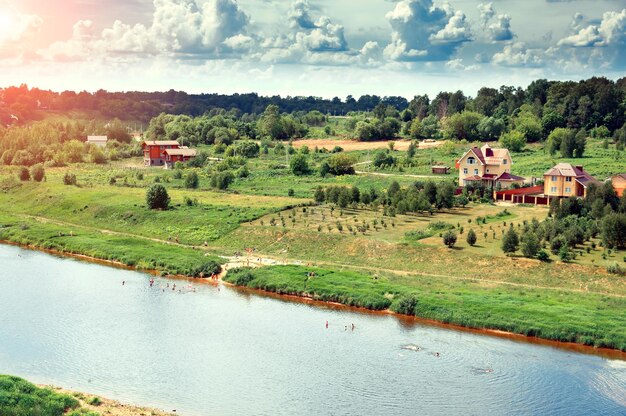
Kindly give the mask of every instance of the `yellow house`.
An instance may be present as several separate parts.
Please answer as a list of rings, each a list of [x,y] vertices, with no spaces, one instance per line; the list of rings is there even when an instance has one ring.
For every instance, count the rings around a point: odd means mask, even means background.
[[[544,173],[544,195],[551,197],[585,197],[587,193],[587,189],[591,183],[598,184],[601,183],[585,171],[582,166],[576,166],[566,163],[560,163]]]
[[[471,184],[480,183],[490,187],[505,189],[512,187],[515,184],[522,185],[525,179],[521,177],[511,174],[512,158],[508,149],[493,149],[486,143],[482,148],[474,147],[469,150],[457,161],[456,166],[459,170],[459,186],[466,186]]]

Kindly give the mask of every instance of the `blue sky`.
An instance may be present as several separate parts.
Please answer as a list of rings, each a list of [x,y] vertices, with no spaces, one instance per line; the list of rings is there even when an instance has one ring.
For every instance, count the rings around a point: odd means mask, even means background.
[[[258,92],[262,94],[336,96],[371,94],[404,96],[460,89],[473,96],[481,86],[526,85],[535,78],[578,79],[600,74],[615,79],[626,73],[626,0],[501,0],[487,1],[377,0],[106,0],[0,0],[0,65],[4,85],[25,83],[50,89],[167,90],[171,88],[195,92]]]

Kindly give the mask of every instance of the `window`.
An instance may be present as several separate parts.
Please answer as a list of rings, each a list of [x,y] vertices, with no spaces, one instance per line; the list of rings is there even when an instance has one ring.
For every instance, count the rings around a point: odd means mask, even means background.
[[[552,182],[556,182],[557,181],[557,177],[556,176],[552,176],[551,178]]]
[[[571,189],[570,187],[566,187],[565,190],[566,193],[571,193]]]
[[[503,159],[503,163],[505,166],[508,162],[508,160],[507,159]]]
[[[567,182],[572,182],[572,177],[566,177],[565,180]]]
[[[557,189],[557,187],[551,187],[551,191],[552,193],[556,193]]]
[[[475,158],[471,157],[469,157],[467,161],[469,165],[471,165],[475,164]]]
[[[464,168],[463,171],[464,174],[468,174],[468,169],[466,168]]]
[[[479,173],[478,169],[474,169],[474,174],[476,175],[480,174]]]
[[[489,169],[487,169],[486,172],[489,173]]]

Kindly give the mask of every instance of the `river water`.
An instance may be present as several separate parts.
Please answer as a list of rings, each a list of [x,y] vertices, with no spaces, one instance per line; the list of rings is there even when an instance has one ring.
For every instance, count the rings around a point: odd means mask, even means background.
[[[157,407],[185,415],[451,415],[626,415],[626,362],[509,340],[413,323],[388,315],[370,314],[281,300],[208,284],[157,278],[152,288],[149,284],[150,275],[97,265],[0,244],[0,373],[17,375],[38,383],[53,384],[133,403]]]

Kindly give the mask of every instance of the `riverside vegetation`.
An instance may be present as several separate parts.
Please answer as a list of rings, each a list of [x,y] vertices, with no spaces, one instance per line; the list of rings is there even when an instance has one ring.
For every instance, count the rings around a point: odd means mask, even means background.
[[[515,173],[537,177],[557,162],[584,164],[587,171],[603,179],[624,169],[624,120],[591,126],[578,113],[562,114],[555,85],[546,85],[547,96],[497,92],[494,107],[486,104],[485,91],[447,114],[439,114],[445,95],[432,102],[417,96],[405,109],[385,102],[369,113],[352,113],[345,119],[316,112],[286,114],[271,106],[258,115],[215,109],[201,116],[161,115],[154,117],[146,134],[151,139],[178,139],[198,147],[199,155],[190,164],[167,171],[143,168],[137,143],[124,136],[100,150],[72,140],[102,128],[106,124],[54,124],[54,138],[47,148],[33,145],[38,139],[23,140],[29,128],[16,126],[1,132],[2,157],[0,171],[0,239],[61,252],[80,254],[166,274],[205,276],[218,271],[227,256],[252,248],[251,259],[265,256],[280,262],[302,264],[231,271],[225,278],[235,284],[373,309],[390,309],[397,312],[471,327],[497,329],[546,338],[626,350],[626,281],[623,273],[626,259],[622,237],[608,231],[617,230],[626,204],[601,189],[582,203],[567,202],[564,207],[500,206],[492,203],[489,190],[473,187],[456,196],[453,176],[432,175],[431,164],[451,165],[477,139],[509,141],[524,138],[513,154]],[[365,150],[344,151],[339,144],[349,139],[369,142]],[[32,129],[42,138],[50,120],[45,120]],[[623,105],[623,82],[613,86],[618,102]],[[417,140],[427,138],[440,141],[424,148]],[[292,138],[308,137],[307,147]],[[612,112],[598,101],[598,112]]]

